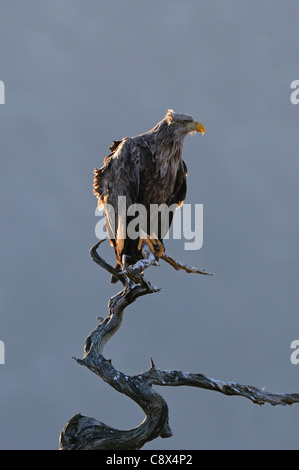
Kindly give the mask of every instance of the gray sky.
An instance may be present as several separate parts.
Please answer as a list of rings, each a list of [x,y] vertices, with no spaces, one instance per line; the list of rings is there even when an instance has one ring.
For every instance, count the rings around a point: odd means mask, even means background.
[[[167,252],[180,260],[216,273],[214,279],[176,272],[164,264],[147,272],[147,278],[163,290],[158,294],[140,299],[126,311],[122,327],[106,347],[105,354],[119,370],[132,375],[148,368],[150,355],[158,368],[201,372],[211,377],[254,385],[275,392],[299,392],[298,367],[290,362],[290,343],[299,337],[298,302],[298,239],[299,107],[290,103],[290,83],[298,78],[299,2],[216,0],[103,1],[86,0],[17,1],[1,0],[0,34],[1,68],[0,80],[5,83],[6,103],[0,107],[1,205],[0,340],[5,342],[6,364],[0,366],[0,449],[57,449],[60,432],[67,421],[78,412],[100,420],[109,425],[124,429],[138,425],[143,419],[142,411],[69,357],[82,357],[85,337],[97,324],[96,316],[106,316],[108,299],[119,289],[109,284],[109,276],[90,261],[88,250],[95,242],[96,200],[92,193],[93,168],[101,166],[112,140],[145,132],[162,119],[168,108],[191,114],[206,125],[206,135],[186,138],[183,155],[189,170],[187,203],[204,205],[204,246],[198,251],[185,251],[182,240],[169,240],[166,244]],[[298,449],[299,406],[286,407],[256,406],[248,400],[190,388],[159,388],[168,403],[173,437],[166,440],[158,439],[146,445],[146,449]],[[114,265],[114,253],[107,242],[101,254]]]

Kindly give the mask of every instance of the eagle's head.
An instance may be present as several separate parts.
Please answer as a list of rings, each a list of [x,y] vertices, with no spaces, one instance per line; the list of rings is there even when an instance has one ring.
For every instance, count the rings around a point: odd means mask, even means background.
[[[167,123],[170,131],[172,131],[180,137],[185,137],[189,133],[201,132],[203,136],[205,132],[205,128],[203,124],[194,120],[194,118],[189,114],[185,114],[175,113],[173,110],[169,109],[164,119]]]

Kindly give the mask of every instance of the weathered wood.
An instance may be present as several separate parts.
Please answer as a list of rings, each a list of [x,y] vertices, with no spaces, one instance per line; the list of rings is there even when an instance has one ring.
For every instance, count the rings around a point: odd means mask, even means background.
[[[106,263],[98,254],[96,250],[102,242],[98,242],[90,251],[93,260],[111,274],[117,277],[123,285],[123,290],[109,300],[109,314],[86,338],[84,350],[84,355],[82,359],[75,359],[78,363],[87,367],[115,389],[131,398],[144,410],[146,418],[137,428],[121,431],[110,427],[96,420],[77,414],[67,423],[60,436],[60,449],[139,449],[147,442],[159,436],[168,438],[171,434],[168,424],[168,408],[165,401],[146,381],[136,377],[129,377],[114,368],[111,362],[104,358],[102,354],[105,344],[119,328],[122,322],[124,309],[139,297],[148,294],[157,292],[161,289],[152,286],[137,272],[133,272],[134,280],[140,284],[132,282],[131,276],[120,273]]]
[[[140,272],[140,267],[136,269],[126,266],[123,272],[118,272],[98,255],[97,249],[103,241],[99,241],[90,251],[91,258],[105,270],[116,277],[122,283],[123,290],[111,298],[108,305],[109,313],[88,336],[85,341],[83,359],[75,359],[77,363],[86,367],[119,392],[129,397],[141,407],[145,414],[145,418],[141,424],[135,428],[127,430],[118,430],[92,418],[77,414],[68,421],[60,435],[59,446],[60,450],[134,450],[141,449],[145,443],[158,437],[167,438],[173,436],[169,424],[168,407],[163,397],[152,388],[153,385],[164,386],[191,386],[219,392],[226,395],[236,395],[244,397],[259,405],[266,403],[273,405],[289,405],[299,402],[299,394],[295,393],[291,394],[272,393],[261,390],[253,386],[239,384],[235,382],[226,382],[210,378],[200,373],[189,373],[173,370],[158,370],[151,359],[150,368],[141,374],[133,376],[126,375],[116,369],[110,360],[105,359],[103,355],[104,346],[111,337],[120,328],[125,308],[141,296],[157,292],[161,289],[151,285]],[[187,271],[202,274],[209,274],[207,272],[187,267],[167,256],[167,261],[176,269],[183,269]],[[145,269],[150,265],[154,264],[151,257],[141,266]]]
[[[194,267],[190,267],[182,263],[181,263],[174,259],[170,256],[165,253],[163,253],[161,257],[164,261],[171,265],[175,270],[183,270],[188,273],[193,273],[210,276],[214,276],[214,274]]]

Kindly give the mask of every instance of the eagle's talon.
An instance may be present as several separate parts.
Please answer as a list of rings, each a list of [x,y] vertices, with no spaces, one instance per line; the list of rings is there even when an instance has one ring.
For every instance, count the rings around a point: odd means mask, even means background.
[[[166,251],[164,246],[163,243],[160,242],[155,244],[155,254],[159,259],[165,251]]]
[[[165,248],[163,244],[154,234],[154,238],[146,234],[143,234],[143,237],[140,237],[138,245],[138,250],[141,250],[143,242],[147,244],[150,250],[156,257],[160,258],[165,250]]]
[[[148,246],[151,252],[154,254],[155,252],[154,246],[149,236],[146,237],[148,238],[141,238],[139,239],[138,248],[139,252],[142,248],[143,243],[146,243]]]

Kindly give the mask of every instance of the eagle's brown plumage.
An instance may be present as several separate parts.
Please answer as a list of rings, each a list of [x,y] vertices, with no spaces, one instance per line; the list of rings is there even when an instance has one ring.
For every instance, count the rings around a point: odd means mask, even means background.
[[[187,168],[182,158],[182,151],[184,138],[189,132],[198,131],[204,132],[204,126],[197,122],[188,114],[178,114],[169,110],[164,118],[150,131],[132,138],[125,138],[120,141],[116,141],[109,147],[110,153],[104,160],[104,165],[100,168],[94,170],[94,193],[98,198],[99,208],[105,208],[106,225],[110,243],[114,246],[117,262],[116,268],[120,268],[123,254],[129,256],[129,264],[134,264],[143,257],[138,247],[139,240],[121,237],[121,232],[126,233],[126,227],[132,218],[127,217],[126,223],[118,217],[118,196],[126,196],[126,208],[135,203],[142,204],[149,211],[151,204],[182,205],[185,199],[187,186],[186,184]],[[115,225],[107,208],[107,204],[113,207],[115,212]],[[158,237],[161,243],[165,235],[159,230]],[[170,212],[168,228],[169,228],[174,214]],[[112,278],[113,283],[117,280]],[[149,217],[147,222],[149,227]]]

